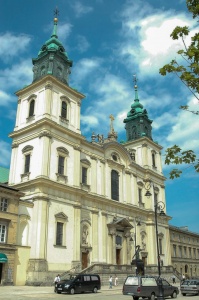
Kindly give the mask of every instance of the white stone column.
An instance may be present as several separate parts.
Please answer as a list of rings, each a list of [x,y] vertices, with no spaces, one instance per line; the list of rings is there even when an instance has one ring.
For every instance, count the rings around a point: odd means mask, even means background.
[[[93,193],[97,193],[97,178],[96,176],[97,172],[97,158],[95,156],[91,156],[91,192]]]
[[[96,263],[99,262],[99,242],[98,233],[99,235],[98,228],[98,222],[99,214],[98,210],[92,210],[92,263]]]
[[[80,229],[81,215],[81,206],[77,204],[73,206],[74,208],[74,223],[73,240],[73,250],[74,248],[73,255],[73,261],[78,262],[76,261],[81,261],[80,252],[80,233],[81,227]]]
[[[46,86],[45,87],[45,101],[44,110],[44,114],[48,114],[46,115],[51,116],[52,99],[52,84],[51,82],[47,82]]]
[[[74,149],[74,159],[73,164],[74,166],[73,171],[74,169],[73,178],[73,185],[76,186],[80,186],[80,172],[81,174],[80,165],[80,153],[81,149],[79,145],[73,147]]]
[[[107,250],[108,252],[108,236],[107,219],[107,214],[106,212],[102,212],[102,243],[100,248],[102,249],[102,262],[107,263],[108,261],[107,262],[108,255]]]
[[[51,153],[51,139],[52,137],[50,133],[46,129],[45,131],[41,132],[39,136],[39,137],[42,141],[42,161],[41,170],[41,174],[38,174],[47,177],[49,177],[49,173],[51,160],[50,161]]]

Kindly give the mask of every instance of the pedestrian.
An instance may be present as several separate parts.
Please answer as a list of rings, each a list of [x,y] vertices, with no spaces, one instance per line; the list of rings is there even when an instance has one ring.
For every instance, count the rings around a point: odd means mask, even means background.
[[[112,276],[110,276],[109,279],[109,289],[112,289]]]
[[[54,282],[55,284],[59,282],[60,280],[60,275],[59,274],[55,277]]]
[[[176,283],[174,274],[172,277],[173,284],[175,284]]]
[[[118,284],[118,278],[116,274],[115,276],[115,282],[114,283],[116,287]]]

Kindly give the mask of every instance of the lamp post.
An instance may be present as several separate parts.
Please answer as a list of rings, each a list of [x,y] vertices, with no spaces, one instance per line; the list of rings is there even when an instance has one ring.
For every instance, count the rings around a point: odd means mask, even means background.
[[[153,189],[154,197],[154,204],[155,222],[156,240],[157,253],[158,269],[158,282],[159,294],[157,297],[158,300],[164,300],[164,292],[162,280],[161,275],[160,255],[159,241],[158,236],[158,225],[157,221],[158,213],[159,211],[159,216],[165,216],[164,210],[165,206],[165,204],[161,201],[157,201],[156,197],[155,199],[155,194],[154,185],[151,183],[149,183],[148,186],[145,186],[146,190],[147,190],[145,194],[148,198],[152,195],[149,189],[150,189],[152,185]]]
[[[134,247],[135,251],[134,255],[132,259],[132,265],[133,263],[133,259],[135,256],[136,272],[136,276],[138,273],[138,267],[139,253],[140,247],[141,246],[137,245],[137,226],[141,226],[141,223],[140,218],[135,218],[134,221],[134,226],[135,230],[134,235]],[[130,240],[133,241],[132,236]]]

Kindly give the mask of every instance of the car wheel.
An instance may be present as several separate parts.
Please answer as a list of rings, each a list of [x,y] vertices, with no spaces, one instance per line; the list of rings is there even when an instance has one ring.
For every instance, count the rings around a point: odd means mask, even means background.
[[[61,294],[61,292],[57,291],[58,294]]]
[[[171,296],[173,298],[177,298],[177,293],[178,292],[174,291]]]
[[[150,297],[150,300],[155,300],[155,294],[153,292]]]
[[[95,288],[94,286],[93,293],[97,293],[98,290],[96,286]]]
[[[140,298],[137,296],[132,296],[134,300],[138,300]]]
[[[70,294],[74,294],[75,292],[74,288],[71,288],[70,290]]]
[[[186,294],[184,293],[181,294],[184,296],[186,296]]]

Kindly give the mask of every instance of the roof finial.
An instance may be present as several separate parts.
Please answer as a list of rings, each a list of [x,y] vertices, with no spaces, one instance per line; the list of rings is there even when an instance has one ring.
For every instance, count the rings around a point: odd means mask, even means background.
[[[59,37],[57,35],[57,27],[58,19],[59,11],[57,7],[56,8],[54,11],[55,18],[54,19],[54,23],[53,32],[51,36],[52,37],[57,37],[55,38]]]
[[[138,88],[137,83],[138,79],[137,79],[136,75],[137,74],[133,75],[133,80],[135,84],[134,86],[135,92],[135,100],[139,100],[138,95]]]

